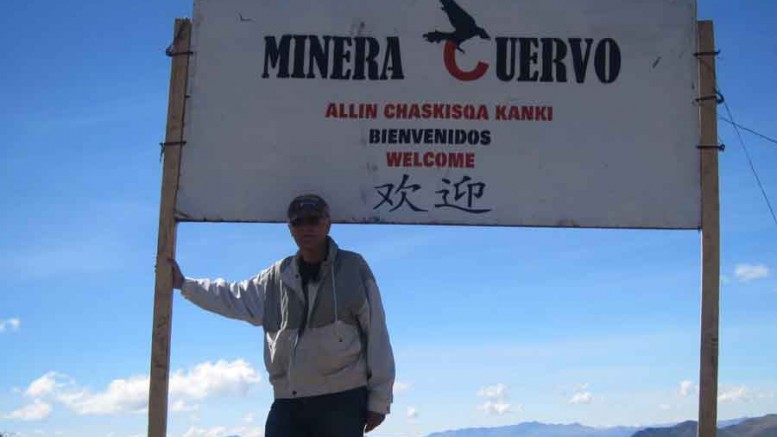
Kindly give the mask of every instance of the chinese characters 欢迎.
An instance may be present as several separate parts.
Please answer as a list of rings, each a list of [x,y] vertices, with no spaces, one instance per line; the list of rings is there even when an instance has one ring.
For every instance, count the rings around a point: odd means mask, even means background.
[[[451,208],[461,211],[474,214],[482,214],[492,210],[488,208],[477,208],[474,203],[484,196],[487,184],[483,182],[477,182],[465,174],[460,181],[455,182],[447,178],[442,178],[441,182],[447,187],[434,192],[440,195],[440,202],[434,204],[433,208]],[[402,180],[398,185],[389,183],[374,187],[380,196],[380,202],[372,208],[377,209],[387,205],[391,207],[388,211],[394,211],[405,205],[415,212],[425,212],[429,210],[421,207],[411,201],[411,195],[423,189],[419,184],[411,183],[409,174],[403,174]]]

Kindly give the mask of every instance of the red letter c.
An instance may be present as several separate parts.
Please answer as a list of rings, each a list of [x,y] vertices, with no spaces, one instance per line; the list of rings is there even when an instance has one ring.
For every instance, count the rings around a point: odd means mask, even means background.
[[[456,46],[452,41],[448,40],[445,45],[444,52],[444,61],[446,68],[452,76],[462,81],[471,81],[479,79],[487,72],[489,65],[486,63],[479,61],[476,67],[470,71],[464,71],[460,69],[456,63]]]

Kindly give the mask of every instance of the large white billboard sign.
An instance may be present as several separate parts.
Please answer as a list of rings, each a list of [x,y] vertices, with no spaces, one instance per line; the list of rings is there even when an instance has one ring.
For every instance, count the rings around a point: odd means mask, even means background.
[[[360,223],[407,223],[646,228],[699,228],[700,216],[696,46],[696,6],[694,0],[488,0],[197,0],[195,4],[183,154],[176,210],[179,221],[284,221],[287,202],[300,193],[317,192],[330,202],[334,221]]]

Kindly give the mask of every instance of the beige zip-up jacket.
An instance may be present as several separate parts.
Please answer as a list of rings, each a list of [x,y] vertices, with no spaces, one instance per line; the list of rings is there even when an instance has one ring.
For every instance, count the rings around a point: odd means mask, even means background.
[[[185,279],[182,289],[183,296],[202,308],[224,316],[245,321],[264,328],[264,360],[276,398],[298,398],[339,392],[363,386],[369,389],[368,410],[383,414],[389,414],[395,373],[394,360],[380,295],[374,276],[363,257],[356,253],[339,249],[330,237],[328,256],[322,264],[318,282],[308,282],[309,305],[308,314],[304,314],[304,298],[296,255],[277,262],[253,278],[239,282],[228,282],[222,279]],[[307,319],[304,332],[300,333],[303,317]]]

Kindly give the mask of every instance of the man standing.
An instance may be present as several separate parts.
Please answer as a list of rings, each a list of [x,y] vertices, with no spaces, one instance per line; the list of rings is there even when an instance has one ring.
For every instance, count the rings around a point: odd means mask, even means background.
[[[373,275],[362,255],[340,249],[328,235],[331,225],[328,205],[320,196],[309,194],[296,197],[290,204],[287,212],[288,226],[299,249],[296,255],[280,260],[253,278],[240,282],[184,278],[176,261],[171,259],[174,287],[182,290],[182,295],[200,307],[227,317],[242,320],[264,328],[264,359],[275,398],[266,422],[265,437],[359,437],[381,424],[390,408],[395,369],[381,298]]]

